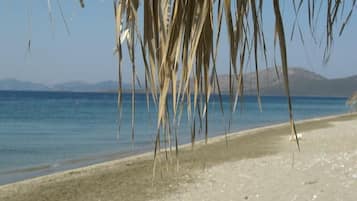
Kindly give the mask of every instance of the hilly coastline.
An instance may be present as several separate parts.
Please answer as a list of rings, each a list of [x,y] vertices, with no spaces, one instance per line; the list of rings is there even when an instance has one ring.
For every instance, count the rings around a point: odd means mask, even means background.
[[[291,94],[294,96],[326,96],[347,97],[357,90],[357,75],[343,78],[329,79],[318,74],[302,68],[289,68],[289,78]],[[95,83],[90,83],[78,81],[68,82],[56,84],[51,86],[43,84],[16,80],[17,79],[4,79],[0,81],[0,90],[35,91],[57,91],[80,92],[116,92],[118,85],[117,81],[106,81]],[[262,96],[281,96],[286,94],[283,85],[282,71],[278,71],[274,68],[267,68],[259,72],[260,92]],[[249,95],[257,95],[256,84],[256,76],[255,72],[244,74],[244,94]],[[229,89],[229,75],[219,75],[218,77],[220,86],[222,93],[228,93]],[[123,83],[123,87],[124,91],[130,91],[131,85],[130,83]],[[137,86],[137,93],[144,92],[144,89]]]
[[[318,74],[301,68],[289,68],[289,81],[291,94],[294,96],[331,96],[346,97],[350,96],[353,92],[357,90],[357,75],[352,76],[343,78],[329,79]],[[270,96],[278,96],[285,95],[285,89],[284,89],[282,72],[280,71],[277,72],[274,68],[269,68],[259,72],[260,90],[261,95]],[[256,78],[255,73],[249,73],[244,75],[244,84],[245,94],[251,95],[255,95],[257,93],[256,86]],[[228,84],[222,84],[223,91],[228,91]],[[220,79],[220,83],[225,79]]]

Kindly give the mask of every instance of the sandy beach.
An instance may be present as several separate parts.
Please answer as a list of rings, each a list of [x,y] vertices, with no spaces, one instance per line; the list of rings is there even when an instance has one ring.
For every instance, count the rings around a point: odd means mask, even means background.
[[[149,200],[282,200],[286,201],[303,200],[321,200],[325,201],[340,200],[355,201],[357,196],[357,114],[348,114],[302,121],[297,123],[297,131],[302,134],[300,153],[295,142],[289,142],[290,130],[288,124],[282,124],[264,127],[231,134],[226,137],[218,137],[210,139],[207,146],[200,142],[195,145],[193,152],[190,145],[183,146],[179,154],[179,166],[175,157],[175,153],[161,153],[158,161],[154,181],[153,177],[153,153],[148,153],[68,171],[40,177],[11,184],[0,186],[0,201],[7,201],[71,201]]]

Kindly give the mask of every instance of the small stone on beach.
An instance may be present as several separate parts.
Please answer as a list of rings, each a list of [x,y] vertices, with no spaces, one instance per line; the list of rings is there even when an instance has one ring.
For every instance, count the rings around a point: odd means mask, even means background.
[[[357,179],[357,174],[353,174],[352,177],[353,179]]]

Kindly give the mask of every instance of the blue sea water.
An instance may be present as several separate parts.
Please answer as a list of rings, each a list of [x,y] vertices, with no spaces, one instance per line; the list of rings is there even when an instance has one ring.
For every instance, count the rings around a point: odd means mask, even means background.
[[[136,110],[134,143],[131,139],[131,94],[125,94],[123,98],[123,105],[121,129],[118,134],[118,120],[117,95],[108,93],[31,92],[9,91],[0,91],[0,185],[36,176],[104,161],[125,156],[130,154],[152,150],[154,138],[156,133],[156,109],[152,103],[149,112],[147,112],[145,94],[136,94]],[[237,112],[233,113],[230,131],[235,131],[288,121],[287,97],[262,97],[262,111],[259,110],[256,97],[245,96],[243,105],[239,105]],[[293,101],[294,115],[295,119],[306,119],[315,117],[346,113],[349,109],[345,104],[346,98],[294,97]],[[221,113],[218,97],[213,96],[209,108],[208,124],[209,136],[220,135],[227,131],[231,105],[229,96],[223,96],[223,104],[225,115]],[[189,142],[192,122],[188,120],[185,111],[178,131],[180,144]],[[200,134],[197,138],[203,138],[205,134]],[[195,128],[199,129],[199,123]]]

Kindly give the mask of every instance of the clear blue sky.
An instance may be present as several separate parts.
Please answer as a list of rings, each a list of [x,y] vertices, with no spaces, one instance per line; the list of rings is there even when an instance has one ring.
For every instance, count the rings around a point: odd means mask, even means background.
[[[50,84],[61,82],[77,80],[91,82],[117,79],[117,59],[113,56],[114,38],[114,28],[113,5],[112,0],[87,0],[85,9],[81,9],[77,0],[60,0],[67,21],[70,29],[70,36],[66,32],[56,0],[52,0],[53,25],[51,25],[48,10],[47,0],[30,0],[24,1],[2,0],[0,4],[0,79],[7,78],[15,78],[21,80]],[[313,44],[309,34],[305,28],[306,42],[305,47],[300,44],[298,37],[288,42],[289,66],[301,66],[330,78],[341,77],[357,74],[357,41],[356,37],[357,29],[357,17],[355,12],[342,38],[336,38],[332,56],[330,62],[324,66],[322,62],[323,48]],[[266,1],[264,9],[264,18],[266,34],[270,53],[272,51],[274,17],[272,13],[272,6],[270,1]],[[228,47],[224,26],[223,28],[223,37],[218,62],[219,73],[228,72],[227,61]],[[286,1],[282,1],[282,5],[288,37],[289,39],[293,15],[292,11],[288,6]],[[130,82],[130,67],[125,62],[127,66],[124,72],[124,81]],[[301,26],[306,27],[307,17],[303,11],[300,15]],[[27,41],[31,37],[32,49],[30,55],[27,51]],[[268,65],[272,64],[270,60]]]

